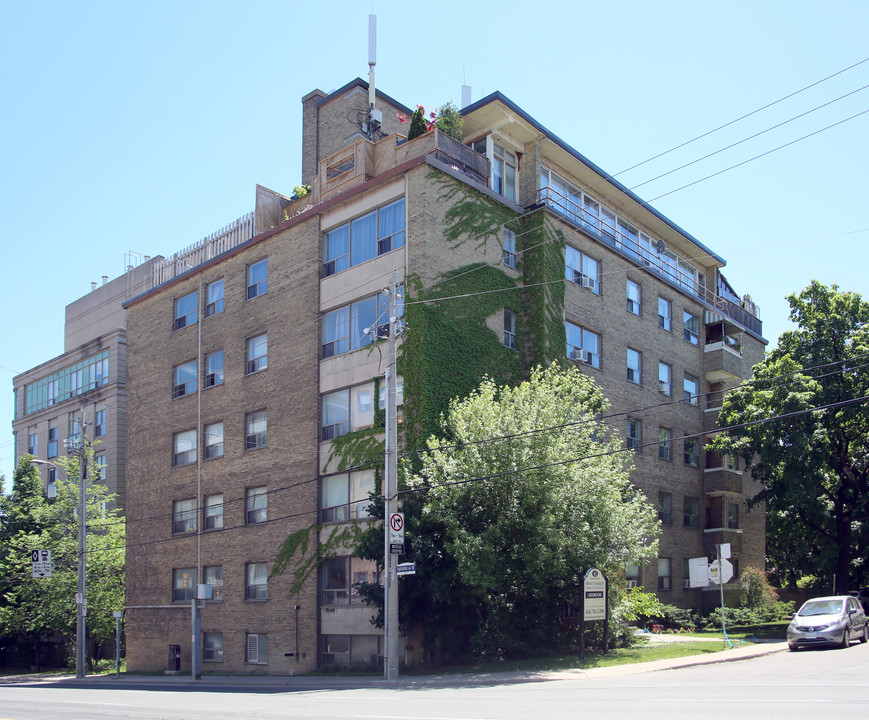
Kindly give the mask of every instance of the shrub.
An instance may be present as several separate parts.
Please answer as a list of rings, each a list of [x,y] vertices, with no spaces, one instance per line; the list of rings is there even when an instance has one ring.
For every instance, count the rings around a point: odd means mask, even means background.
[[[766,573],[755,567],[749,566],[742,569],[739,576],[740,594],[740,604],[750,609],[765,609],[771,607],[779,600],[775,591],[770,585],[767,579]]]
[[[418,106],[411,119],[410,126],[407,137],[409,141],[427,132],[427,124],[424,115],[424,109],[422,106]]]
[[[460,141],[463,141],[463,118],[458,109],[452,102],[448,101],[438,109],[438,115],[434,126],[441,131]]]

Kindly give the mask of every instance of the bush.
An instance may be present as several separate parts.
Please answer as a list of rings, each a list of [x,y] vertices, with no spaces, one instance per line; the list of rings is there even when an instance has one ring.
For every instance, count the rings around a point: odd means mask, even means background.
[[[778,601],[778,596],[767,580],[766,573],[755,567],[749,566],[742,569],[739,576],[740,596],[740,604],[748,608],[757,609],[766,609],[775,605]]]
[[[453,103],[448,101],[438,109],[438,114],[435,126],[441,131],[460,141],[463,141],[463,117]]]
[[[413,139],[427,132],[427,124],[424,115],[424,109],[422,106],[418,106],[411,119],[410,126],[407,137],[408,141]]]

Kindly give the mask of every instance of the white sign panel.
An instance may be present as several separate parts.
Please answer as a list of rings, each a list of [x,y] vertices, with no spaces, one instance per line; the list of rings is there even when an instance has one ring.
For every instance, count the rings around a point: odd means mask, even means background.
[[[32,578],[40,578],[51,577],[52,573],[51,550],[34,550],[31,552],[32,570]]]
[[[584,620],[606,620],[606,580],[600,570],[593,568],[586,573],[583,583],[583,614]]]
[[[416,567],[415,563],[401,563],[396,566],[396,572],[398,576],[405,575],[411,575],[415,574]]]
[[[726,584],[733,576],[733,566],[727,559],[717,560],[709,564],[709,581],[717,585],[721,583]]]
[[[396,512],[389,515],[389,540],[390,544],[403,544],[405,539],[404,530],[404,514]]]
[[[707,587],[709,584],[709,575],[708,560],[705,556],[698,558],[693,558],[689,559],[689,584],[691,588]]]

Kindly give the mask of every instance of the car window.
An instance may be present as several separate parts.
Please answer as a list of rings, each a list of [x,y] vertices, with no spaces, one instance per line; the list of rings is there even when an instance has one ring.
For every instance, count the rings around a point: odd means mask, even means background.
[[[800,615],[805,616],[823,615],[838,614],[842,612],[843,608],[843,604],[841,600],[829,600],[827,601],[808,601],[799,612]]]

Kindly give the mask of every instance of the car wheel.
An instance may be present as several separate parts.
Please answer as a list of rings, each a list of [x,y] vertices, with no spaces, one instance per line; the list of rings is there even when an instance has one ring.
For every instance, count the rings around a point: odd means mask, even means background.
[[[841,648],[846,648],[850,646],[850,633],[847,627],[843,631],[843,637],[841,643]]]
[[[860,643],[865,644],[869,639],[869,628],[866,623],[864,623],[863,632],[860,638]]]
[[[795,644],[788,643],[788,648],[790,651],[795,652],[798,650],[798,646]]]

